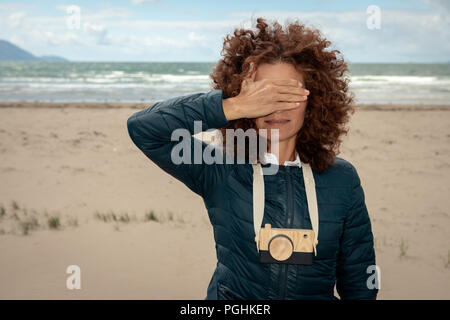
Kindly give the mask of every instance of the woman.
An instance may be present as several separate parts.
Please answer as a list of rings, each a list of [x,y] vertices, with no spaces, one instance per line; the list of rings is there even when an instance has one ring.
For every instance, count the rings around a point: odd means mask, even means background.
[[[211,76],[216,85],[212,91],[181,96],[158,102],[146,109],[135,113],[128,120],[127,125],[132,140],[143,153],[165,171],[181,181],[194,192],[203,197],[214,232],[218,262],[207,291],[206,299],[337,299],[334,295],[334,284],[341,299],[375,299],[379,290],[368,287],[368,268],[376,264],[371,226],[359,177],[353,164],[337,156],[341,135],[348,133],[344,127],[354,110],[352,106],[353,98],[347,91],[347,80],[341,78],[348,67],[337,51],[326,50],[330,44],[318,31],[307,28],[297,21],[283,29],[276,21],[271,27],[261,17],[257,21],[258,32],[240,29],[224,40],[224,58],[220,60]],[[256,244],[253,223],[253,163],[189,161],[174,161],[172,150],[180,142],[171,140],[172,133],[179,128],[194,132],[194,121],[201,121],[203,131],[220,128],[225,138],[225,129],[256,129],[261,134],[266,129],[278,129],[278,141],[267,132],[268,149],[273,139],[278,146],[278,152],[273,153],[268,150],[258,160],[262,167],[277,166],[276,174],[264,175],[264,213],[262,225],[270,224],[274,228],[312,229],[301,163],[312,168],[318,207],[320,236],[312,264],[261,263]],[[198,147],[216,156],[228,148],[212,147],[194,138],[189,150],[182,152],[184,159],[192,160]],[[245,146],[245,160],[249,155],[249,147]],[[236,142],[233,147],[239,149]]]

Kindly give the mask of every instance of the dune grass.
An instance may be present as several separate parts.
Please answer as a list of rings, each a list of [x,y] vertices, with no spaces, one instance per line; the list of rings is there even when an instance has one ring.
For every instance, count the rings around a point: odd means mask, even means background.
[[[98,211],[94,212],[94,217],[99,220],[107,223],[112,222],[116,222],[129,223],[129,222],[134,219],[128,215],[128,213],[115,214],[112,210],[108,213],[102,213]]]
[[[399,244],[400,253],[399,256],[401,257],[405,257],[407,255],[408,245],[406,241],[402,238],[400,242],[400,246]]]
[[[59,217],[55,216],[52,216],[48,218],[47,223],[49,228],[52,229],[59,229],[61,227],[61,223]]]

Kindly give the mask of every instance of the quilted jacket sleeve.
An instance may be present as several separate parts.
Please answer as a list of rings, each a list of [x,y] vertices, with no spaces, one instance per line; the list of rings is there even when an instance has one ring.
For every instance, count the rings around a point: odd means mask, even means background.
[[[223,111],[222,100],[225,96],[223,90],[218,89],[203,93],[198,93],[181,96],[158,102],[143,110],[136,112],[128,118],[127,123],[128,132],[133,142],[145,155],[166,172],[182,182],[193,191],[203,197],[207,191],[211,189],[213,182],[219,178],[212,171],[212,165],[207,165],[204,160],[194,162],[194,151],[199,149],[203,152],[207,144],[200,140],[193,137],[190,141],[190,157],[188,161],[177,164],[172,161],[171,151],[180,141],[172,141],[172,133],[177,129],[186,129],[190,135],[194,134],[194,121],[201,121],[201,131],[223,127],[229,124]],[[184,151],[180,150],[179,154],[183,157]],[[210,153],[214,155],[217,149]]]
[[[364,192],[357,172],[354,166],[351,165],[353,180],[352,188],[350,197],[351,201],[349,211],[344,223],[344,230],[341,239],[341,243],[337,266],[337,277],[336,288],[342,300],[351,299],[367,300],[368,299],[376,299],[378,292],[378,288],[369,288],[367,281],[371,275],[373,276],[375,272],[367,268],[375,265],[375,254],[371,224],[365,202]],[[369,280],[370,284],[374,282]]]

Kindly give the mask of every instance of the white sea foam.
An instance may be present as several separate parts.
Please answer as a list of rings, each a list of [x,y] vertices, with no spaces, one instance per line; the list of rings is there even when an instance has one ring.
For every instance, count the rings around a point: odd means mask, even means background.
[[[10,69],[0,68],[0,100],[23,100],[100,101],[107,100],[136,101],[147,100],[156,101],[175,96],[196,92],[205,92],[211,90],[213,84],[206,68],[201,71],[202,66],[197,66],[200,70],[193,70],[193,65],[180,63],[175,65],[144,63],[139,64],[79,63],[70,64],[52,64],[42,65],[44,69],[39,69],[41,65],[25,64],[8,65]],[[381,66],[363,65],[358,72],[350,76],[350,90],[354,92],[358,103],[411,103],[450,104],[450,72],[446,65],[433,66],[397,65]]]

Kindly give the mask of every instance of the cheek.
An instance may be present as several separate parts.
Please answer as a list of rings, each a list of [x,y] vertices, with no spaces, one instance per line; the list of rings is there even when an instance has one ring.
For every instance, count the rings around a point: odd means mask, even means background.
[[[291,120],[290,124],[292,129],[297,131],[300,130],[301,127],[303,123],[304,119],[305,112],[305,108],[300,108],[298,109],[289,111],[288,115]]]
[[[265,127],[264,118],[265,117],[260,117],[262,118],[256,118],[255,121],[256,126],[258,129],[263,128]]]

